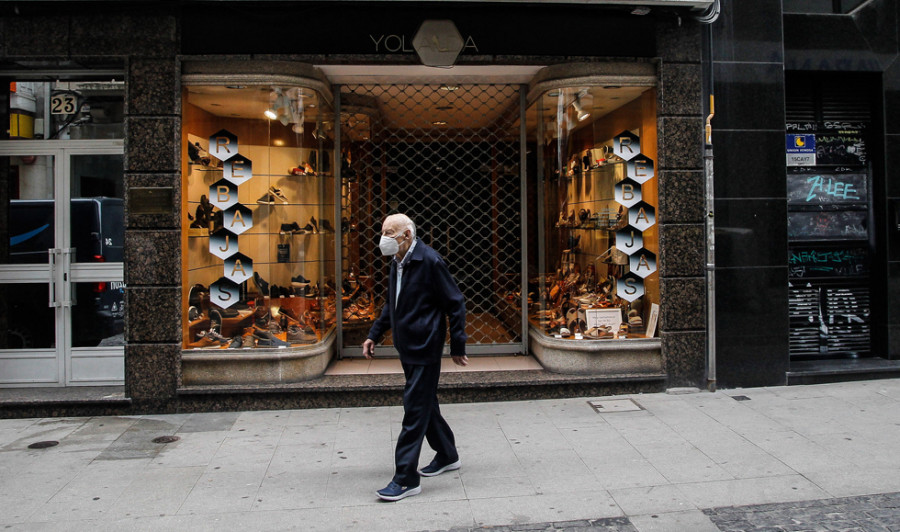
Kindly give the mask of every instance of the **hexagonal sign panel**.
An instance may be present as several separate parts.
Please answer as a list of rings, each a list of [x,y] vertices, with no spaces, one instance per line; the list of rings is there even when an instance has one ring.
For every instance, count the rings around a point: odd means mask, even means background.
[[[643,249],[636,253],[632,254],[629,258],[629,262],[630,272],[635,274],[641,278],[645,278],[657,271],[657,264],[656,255],[649,250]]]
[[[238,236],[224,229],[220,229],[211,234],[209,240],[209,252],[213,255],[222,259],[226,259],[239,252]]]
[[[628,219],[630,225],[641,231],[645,231],[656,223],[655,214],[655,208],[645,202],[642,201],[637,203],[628,210]]]
[[[615,184],[614,189],[614,196],[616,201],[621,204],[630,207],[642,200],[641,184],[628,178],[627,178]]]
[[[638,154],[626,163],[626,176],[635,181],[642,184],[656,176],[655,175],[655,165],[653,160],[647,157],[642,154]]]
[[[617,156],[627,161],[630,160],[640,154],[640,140],[638,136],[626,130],[615,136],[613,140],[613,153]]]
[[[253,177],[252,170],[252,161],[249,159],[239,154],[223,162],[223,178],[237,186],[239,186]]]
[[[236,235],[242,234],[253,227],[253,219],[251,209],[241,204],[237,204],[224,211],[223,216],[223,220],[224,228]]]
[[[643,279],[632,273],[628,273],[616,281],[616,296],[629,302],[632,302],[643,296],[645,292]]]
[[[423,65],[437,67],[449,67],[454,65],[459,54],[462,50],[465,43],[454,23],[450,20],[425,20],[420,26],[413,39],[412,44]]]
[[[224,261],[224,269],[225,277],[239,284],[244,282],[253,277],[253,259],[240,253],[236,253]]]
[[[214,183],[209,187],[209,199],[211,204],[222,210],[228,209],[238,203],[238,189],[236,185],[224,179],[220,179]]]
[[[217,132],[209,137],[209,154],[221,161],[225,161],[238,154],[238,140],[236,135],[224,129]]]
[[[240,284],[223,277],[209,285],[210,293],[210,303],[214,304],[222,308],[227,308],[239,302],[240,298]]]
[[[620,250],[628,255],[631,255],[643,248],[643,241],[642,232],[631,226],[627,226],[615,233],[616,240],[615,241],[616,249]]]

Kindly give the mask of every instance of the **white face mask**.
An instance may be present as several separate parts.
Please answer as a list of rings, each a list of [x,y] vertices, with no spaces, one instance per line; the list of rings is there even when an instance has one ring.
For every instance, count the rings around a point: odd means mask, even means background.
[[[382,235],[379,242],[379,248],[383,256],[396,255],[399,251],[399,242],[393,237]]]

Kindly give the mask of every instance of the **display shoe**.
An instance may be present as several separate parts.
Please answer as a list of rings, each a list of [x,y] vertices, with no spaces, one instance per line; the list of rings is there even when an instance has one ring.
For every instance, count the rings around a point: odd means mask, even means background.
[[[572,335],[571,330],[565,327],[560,327],[559,332],[560,336],[564,337],[568,337]]]
[[[277,198],[270,192],[268,191],[256,201],[258,204],[269,205],[275,205]]]
[[[308,224],[302,228],[299,232],[301,233],[299,234],[311,234],[315,232],[313,226],[310,224]]]
[[[312,329],[305,328],[293,325],[287,329],[287,341],[291,343],[315,343],[318,339],[315,333]]]
[[[327,219],[324,219],[320,220],[320,225],[321,229],[323,232],[327,232],[334,233],[335,229],[330,223]]]
[[[586,310],[579,307],[578,312],[578,325],[579,331],[583,333],[587,330],[586,317]]]
[[[291,278],[291,282],[292,286],[300,288],[305,287],[309,285],[310,281],[303,276],[301,273],[296,276]]]
[[[268,331],[257,331],[253,333],[256,340],[256,345],[259,347],[286,347],[290,345],[287,341],[282,340],[272,333]]]
[[[271,185],[267,191],[283,203],[286,204],[290,201],[285,197],[280,189]]]
[[[304,168],[300,167],[295,167],[290,169],[289,173],[290,175],[299,176],[303,176],[307,174],[306,170]]]
[[[599,327],[594,327],[587,330],[584,334],[585,337],[595,339],[613,338],[615,336],[611,331],[609,326],[603,326]]]
[[[214,328],[207,332],[205,336],[210,339],[224,345],[228,344],[231,340],[230,338],[223,336]]]
[[[191,322],[196,320],[200,318],[200,313],[199,309],[195,306],[190,306],[188,312],[188,317]]]
[[[272,285],[270,289],[270,297],[273,298],[278,298],[282,297],[282,293],[281,288],[277,285]]]
[[[565,321],[567,328],[571,331],[575,331],[577,327],[578,323],[578,311],[574,308],[570,308],[566,313],[566,321]]]
[[[262,279],[258,272],[254,272],[253,278],[256,285],[261,295],[265,296],[269,296],[269,283]]]
[[[298,233],[302,230],[297,223],[298,222],[293,222],[289,224],[281,224],[280,233],[284,234],[291,233]]]
[[[316,233],[320,233],[318,223],[314,216],[310,218],[310,223],[313,228],[313,232]]]

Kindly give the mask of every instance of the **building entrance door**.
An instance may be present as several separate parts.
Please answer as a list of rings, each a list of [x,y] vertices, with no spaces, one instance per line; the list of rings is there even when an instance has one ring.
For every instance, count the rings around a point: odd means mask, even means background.
[[[405,213],[417,224],[417,236],[443,256],[467,301],[467,352],[471,355],[524,353],[523,315],[520,307],[522,286],[528,286],[524,279],[523,198],[523,143],[520,125],[524,107],[519,85],[481,84],[410,84],[336,86],[334,92],[339,95],[338,153],[340,185],[335,197],[342,233],[337,277],[342,279],[341,318],[341,353],[345,356],[361,356],[361,345],[384,304],[390,263],[376,248],[383,218],[391,213]],[[397,356],[389,335],[376,348],[376,356]]]
[[[0,179],[2,183],[0,221],[0,358],[0,386],[61,386],[122,384],[124,380],[124,295],[123,266],[124,217],[123,142],[119,140],[87,141],[19,140],[0,144]]]

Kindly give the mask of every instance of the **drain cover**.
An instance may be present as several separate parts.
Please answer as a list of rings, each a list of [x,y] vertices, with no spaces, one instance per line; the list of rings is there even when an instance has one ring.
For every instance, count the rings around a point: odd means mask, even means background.
[[[180,438],[176,436],[160,436],[152,440],[153,443],[164,444],[175,442],[179,440]]]
[[[46,448],[53,447],[60,443],[57,441],[39,441],[41,442],[36,442],[29,445],[28,444],[28,448],[33,449],[42,449]]]
[[[598,413],[619,412],[640,411],[644,409],[641,406],[631,399],[616,399],[614,400],[591,400],[587,403]]]
[[[734,400],[739,401],[747,401],[751,400],[748,396],[742,395],[733,395],[735,396],[731,396]]]

